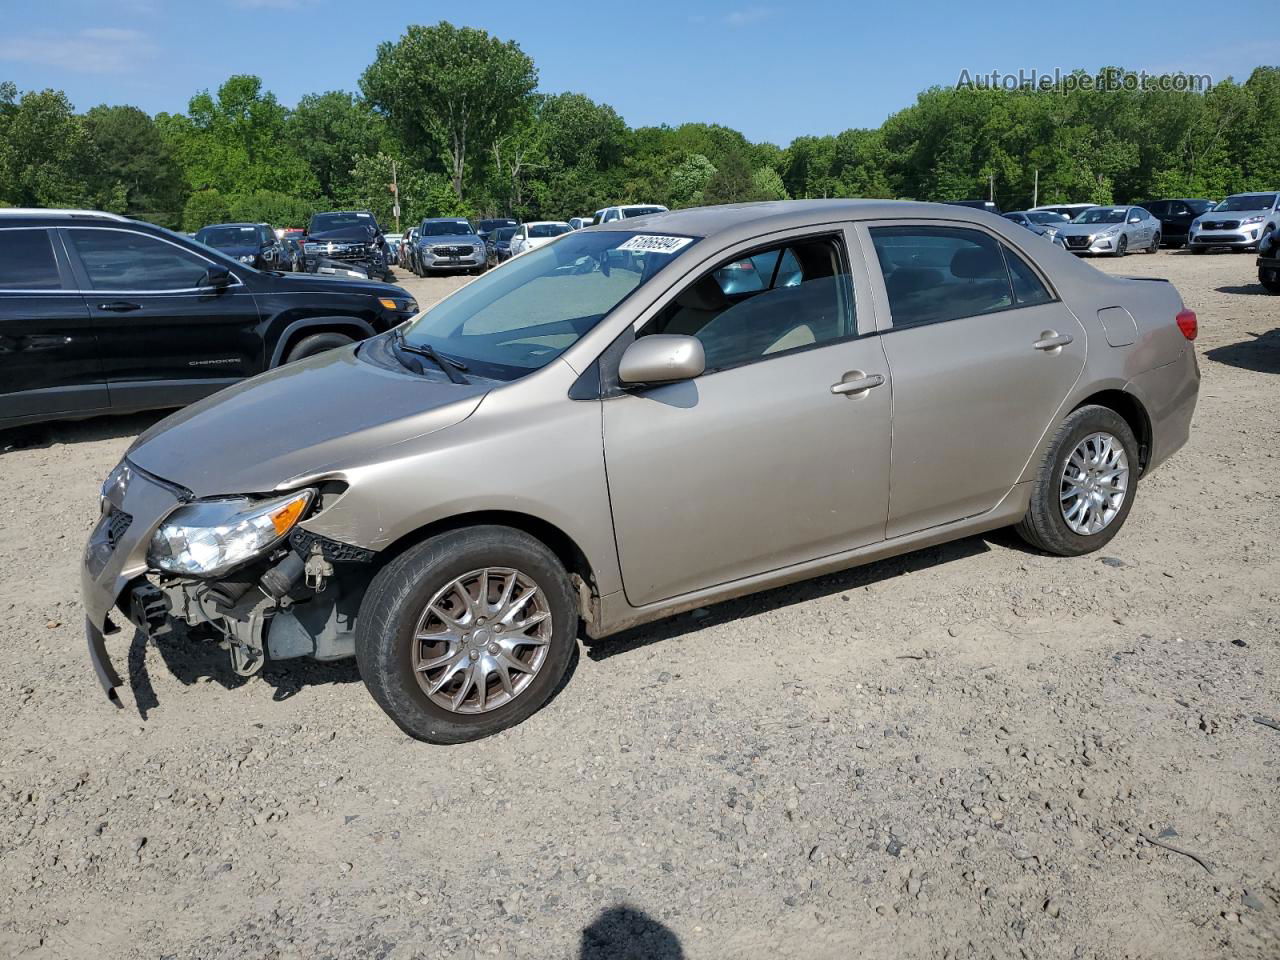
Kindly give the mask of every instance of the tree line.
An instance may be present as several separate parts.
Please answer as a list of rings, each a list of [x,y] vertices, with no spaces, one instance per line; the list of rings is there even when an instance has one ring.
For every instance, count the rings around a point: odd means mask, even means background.
[[[481,30],[444,23],[409,27],[397,41],[380,43],[355,92],[334,91],[305,95],[292,109],[282,105],[257,76],[238,75],[191,98],[185,113],[149,115],[136,107],[101,105],[79,114],[60,90],[25,91],[0,81],[0,206],[91,206],[186,230],[229,219],[301,226],[317,209],[370,208],[386,226],[392,221],[392,181],[398,184],[403,224],[428,216],[512,215],[524,219],[567,219],[618,202],[657,202],[676,207],[765,199],[859,197],[941,200],[993,197],[1004,209],[1054,202],[1127,202],[1162,196],[1220,196],[1245,190],[1280,188],[1280,67],[1260,66],[1242,83],[1227,79],[1202,92],[1133,88],[1118,81],[1105,90],[932,87],[876,129],[849,129],[835,135],[801,136],[786,146],[752,142],[736,130],[707,122],[630,128],[613,108],[579,93],[540,94],[536,65],[518,46]],[[1126,71],[1108,68],[1116,82]]]

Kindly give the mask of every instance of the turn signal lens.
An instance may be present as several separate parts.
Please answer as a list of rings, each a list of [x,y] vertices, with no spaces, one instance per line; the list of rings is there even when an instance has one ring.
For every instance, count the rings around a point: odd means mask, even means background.
[[[300,517],[310,501],[310,494],[297,497],[269,515],[277,536],[282,536],[290,530]]]
[[[1176,315],[1176,324],[1184,336],[1189,341],[1194,341],[1198,334],[1198,320],[1195,312],[1187,309],[1184,309]]]
[[[379,301],[382,306],[387,309],[393,311],[397,309],[397,305],[395,301],[389,298],[380,298]]]

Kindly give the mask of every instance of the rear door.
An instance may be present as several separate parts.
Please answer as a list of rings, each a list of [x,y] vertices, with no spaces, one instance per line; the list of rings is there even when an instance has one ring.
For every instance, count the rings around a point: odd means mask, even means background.
[[[59,415],[107,410],[108,395],[91,318],[53,229],[36,227],[0,228],[0,424],[28,419],[54,418]]]
[[[85,299],[94,322],[113,408],[188,403],[237,380],[261,371],[265,364],[257,303],[234,270],[232,286],[219,290],[200,285],[205,270],[220,263],[178,243],[125,227],[66,227],[62,232],[85,293]]]
[[[1011,490],[1082,372],[1085,360],[1085,330],[1023,255],[987,231],[917,220],[860,226],[877,290],[877,319],[888,317],[881,336],[892,378],[893,430],[887,534],[890,538],[989,512]]]

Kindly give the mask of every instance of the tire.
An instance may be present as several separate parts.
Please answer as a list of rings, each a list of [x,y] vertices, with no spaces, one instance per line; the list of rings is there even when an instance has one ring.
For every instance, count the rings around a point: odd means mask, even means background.
[[[1207,252],[1207,248],[1202,246],[1189,246],[1190,252],[1194,255],[1202,255]]]
[[[1273,294],[1280,294],[1280,276],[1276,279],[1268,279],[1268,273],[1266,269],[1259,267],[1258,274],[1259,283],[1268,291]]]
[[[1031,545],[1047,553],[1063,556],[1077,556],[1098,550],[1113,538],[1125,522],[1135,497],[1139,466],[1137,441],[1127,422],[1115,411],[1099,405],[1088,405],[1073,411],[1063,422],[1049,444],[1033,482],[1030,502],[1026,516],[1015,526],[1019,535]],[[1091,533],[1073,529],[1066,518],[1067,508],[1075,502],[1063,500],[1064,486],[1069,482],[1065,474],[1072,457],[1086,440],[1096,435],[1107,435],[1123,452],[1127,473],[1123,479],[1123,495],[1108,518],[1103,510],[1101,529]],[[1104,486],[1102,492],[1116,493],[1114,486]]]
[[[1127,254],[1127,235],[1121,235],[1116,248],[1115,257],[1125,257]]]
[[[314,334],[304,337],[290,349],[283,362],[288,363],[354,343],[354,339],[343,334],[331,332]]]
[[[1151,246],[1149,252],[1153,254],[1158,253],[1161,243],[1161,237],[1158,232],[1154,234]]]
[[[406,735],[433,744],[455,744],[483,738],[524,721],[544,705],[561,683],[574,654],[579,621],[576,602],[567,573],[555,555],[542,542],[519,530],[501,526],[478,526],[439,534],[403,553],[375,576],[362,601],[356,626],[355,648],[360,673],[374,699]],[[520,674],[507,670],[516,692],[507,695],[497,673],[484,672],[486,696],[499,699],[499,705],[477,712],[479,699],[467,668],[451,675],[436,697],[448,699],[461,690],[467,712],[459,712],[434,700],[423,685],[441,681],[454,662],[465,665],[481,659],[489,666],[496,662],[484,653],[495,654],[512,636],[485,635],[478,617],[460,610],[454,613],[470,617],[470,625],[459,627],[459,639],[432,647],[414,638],[433,616],[427,609],[459,601],[457,593],[441,594],[456,581],[480,574],[500,593],[509,571],[517,571],[527,582],[512,591],[527,590],[530,583],[540,591],[523,609],[543,607],[549,627],[529,628],[550,631],[534,647],[514,646],[515,655],[536,658],[539,648],[546,652],[521,687]],[[414,658],[467,654],[468,649],[479,649],[465,660],[449,661],[433,675]],[[480,587],[466,588],[469,598],[480,594]],[[480,634],[477,648],[466,648]]]

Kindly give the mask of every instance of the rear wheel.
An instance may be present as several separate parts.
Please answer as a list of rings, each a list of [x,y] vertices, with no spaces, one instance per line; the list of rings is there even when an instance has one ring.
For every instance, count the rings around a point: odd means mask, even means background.
[[[1138,445],[1130,426],[1119,414],[1107,407],[1091,405],[1074,410],[1065,420],[1050,443],[1035,477],[1028,511],[1016,529],[1027,542],[1044,551],[1063,556],[1081,555],[1101,548],[1119,531],[1128,515],[1135,494],[1138,471]]]
[[[1159,251],[1161,243],[1161,236],[1159,232],[1156,232],[1153,237],[1152,243],[1149,252],[1154,254]]]
[[[1122,235],[1119,239],[1115,255],[1118,257],[1123,257],[1127,255],[1127,235]]]
[[[303,338],[291,348],[285,358],[285,362],[291,362],[332,350],[355,342],[353,338],[342,334],[330,332],[314,334]]]
[[[1280,293],[1280,266],[1274,267],[1264,267],[1258,267],[1258,276],[1260,284],[1267,290],[1272,293]]]
[[[520,530],[498,526],[481,526],[440,534],[400,555],[374,578],[362,602],[356,628],[356,653],[361,675],[375,700],[407,735],[430,743],[451,744],[482,738],[519,723],[543,706],[563,680],[575,647],[579,614],[565,568],[544,544]]]

